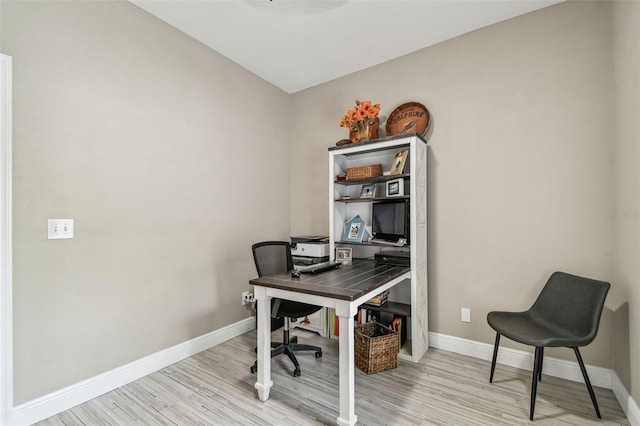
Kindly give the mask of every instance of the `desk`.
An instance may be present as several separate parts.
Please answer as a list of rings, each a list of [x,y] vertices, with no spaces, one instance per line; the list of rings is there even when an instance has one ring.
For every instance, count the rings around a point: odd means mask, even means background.
[[[254,295],[260,306],[257,313],[257,343],[258,377],[255,385],[260,400],[264,401],[268,399],[270,389],[273,385],[270,372],[270,336],[271,298],[275,297],[333,308],[339,318],[339,416],[336,422],[340,425],[353,425],[358,421],[355,412],[354,389],[354,318],[360,305],[379,293],[388,289],[410,277],[410,266],[377,265],[371,260],[362,260],[356,259],[350,264],[345,264],[340,268],[318,274],[301,274],[300,278],[292,278],[289,272],[250,280],[250,284],[254,285]]]

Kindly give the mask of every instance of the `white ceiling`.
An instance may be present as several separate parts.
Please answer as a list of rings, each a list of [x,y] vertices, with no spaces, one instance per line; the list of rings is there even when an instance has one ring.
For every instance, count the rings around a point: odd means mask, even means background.
[[[208,46],[290,94],[401,56],[488,25],[558,3],[560,0],[334,0],[128,0],[136,5]]]

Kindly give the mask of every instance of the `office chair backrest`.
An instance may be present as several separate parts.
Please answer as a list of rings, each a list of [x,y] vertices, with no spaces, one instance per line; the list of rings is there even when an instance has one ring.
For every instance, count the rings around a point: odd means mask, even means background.
[[[589,344],[596,336],[600,318],[607,293],[610,287],[609,283],[555,271],[551,276],[529,311],[533,315],[542,318],[551,325],[559,327],[585,339],[583,345]]]
[[[286,272],[293,270],[293,263],[290,246],[289,242],[279,241],[267,241],[253,244],[252,251],[257,272],[260,277],[267,275],[271,275]]]

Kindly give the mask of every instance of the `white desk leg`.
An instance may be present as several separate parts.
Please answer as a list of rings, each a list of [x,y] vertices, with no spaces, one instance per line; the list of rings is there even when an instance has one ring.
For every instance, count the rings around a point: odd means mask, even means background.
[[[255,385],[260,401],[266,401],[269,397],[269,391],[273,384],[270,377],[271,357],[271,298],[266,296],[265,287],[255,286],[254,289],[255,298],[258,302],[257,321],[257,381]]]
[[[336,312],[339,317],[339,405],[339,416],[337,420],[337,424],[343,426],[352,426],[356,424],[357,420],[355,413],[354,382],[354,319],[347,304],[343,309],[337,307]]]

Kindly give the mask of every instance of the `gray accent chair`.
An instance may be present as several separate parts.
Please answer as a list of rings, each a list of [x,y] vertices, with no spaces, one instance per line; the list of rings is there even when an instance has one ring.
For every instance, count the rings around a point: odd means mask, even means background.
[[[530,420],[533,420],[537,387],[537,382],[542,380],[542,367],[545,347],[567,347],[573,349],[583,375],[590,396],[598,418],[601,418],[595,395],[578,348],[590,344],[596,336],[606,296],[610,287],[610,283],[554,271],[534,303],[526,312],[507,312],[497,311],[489,312],[487,316],[488,323],[496,332],[496,336],[489,380],[492,384],[500,339],[502,335],[514,341],[535,347],[530,405]]]

